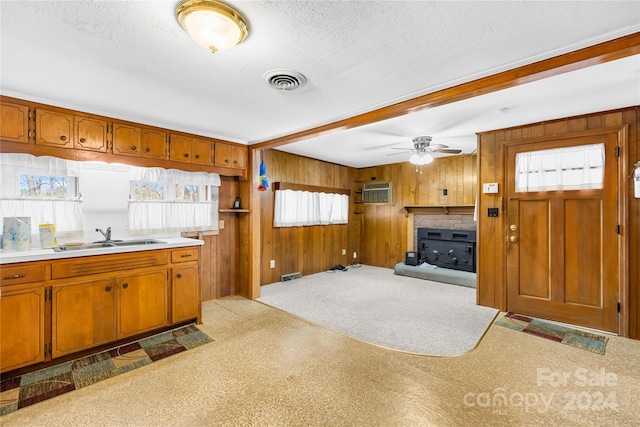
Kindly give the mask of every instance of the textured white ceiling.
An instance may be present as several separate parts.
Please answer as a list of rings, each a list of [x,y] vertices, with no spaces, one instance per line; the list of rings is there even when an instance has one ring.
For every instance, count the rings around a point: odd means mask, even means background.
[[[339,1],[229,1],[248,19],[250,36],[235,49],[213,55],[190,40],[174,17],[178,1],[1,1],[0,5],[1,33],[0,91],[4,94],[105,115],[250,144],[327,123],[504,70],[640,31],[640,2],[550,1],[523,2]],[[453,147],[470,151],[475,141],[474,132],[569,115],[640,104],[640,76],[637,57],[620,61],[581,77],[555,78],[502,92],[353,130],[286,146],[284,150],[358,167],[405,160],[372,147],[410,144],[410,137],[426,133]],[[275,68],[289,68],[305,74],[308,84],[293,92],[281,93],[265,85],[262,75]],[[514,107],[507,113],[498,113],[502,107]]]

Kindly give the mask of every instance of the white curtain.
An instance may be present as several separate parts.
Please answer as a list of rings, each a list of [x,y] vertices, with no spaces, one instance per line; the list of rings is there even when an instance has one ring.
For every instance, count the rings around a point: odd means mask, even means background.
[[[68,191],[71,193],[67,199],[37,198],[28,199],[20,197],[19,184],[19,175],[65,176],[74,180],[81,175],[82,163],[48,156],[37,157],[29,154],[0,153],[0,161],[2,181],[0,188],[0,217],[11,217],[18,216],[31,218],[32,235],[38,236],[39,224],[48,223],[55,223],[58,237],[76,237],[82,235],[84,222],[81,206],[81,201],[75,197],[75,182],[69,182]]]
[[[287,190],[278,190],[275,192],[274,227],[283,227],[336,224],[346,224],[348,221],[349,199],[348,195],[342,194]]]
[[[220,185],[220,177],[217,173],[195,172],[187,172],[174,169],[152,168],[134,168],[130,169],[130,181],[163,182],[168,190],[168,195],[173,196],[172,192],[177,184],[185,184],[203,186],[209,186],[211,192],[208,201],[200,202],[179,201],[170,199],[162,201],[130,201],[128,205],[128,233],[133,235],[193,231],[218,231],[218,189]]]
[[[545,150],[519,153],[516,156],[516,192],[554,191],[562,190],[598,189],[603,188],[605,156],[605,148],[603,143]]]

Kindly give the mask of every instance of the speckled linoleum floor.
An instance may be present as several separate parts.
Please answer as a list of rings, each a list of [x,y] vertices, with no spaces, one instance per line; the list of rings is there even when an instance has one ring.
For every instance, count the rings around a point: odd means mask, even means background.
[[[457,357],[438,357],[420,356],[388,350],[355,340],[254,301],[235,297],[203,304],[203,329],[214,342],[105,381],[37,404],[0,418],[2,426],[321,426],[524,426],[545,425],[564,426],[607,425],[640,426],[640,341],[611,337],[604,356],[493,325],[475,350]]]

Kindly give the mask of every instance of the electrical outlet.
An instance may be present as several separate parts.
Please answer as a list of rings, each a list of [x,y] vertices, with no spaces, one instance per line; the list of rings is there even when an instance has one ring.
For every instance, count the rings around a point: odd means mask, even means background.
[[[270,260],[270,265],[269,263],[270,269],[274,269],[275,267],[275,260]]]
[[[357,252],[354,251],[353,254],[353,258],[356,259],[357,257]]]
[[[342,255],[346,255],[346,249],[342,249]]]
[[[219,228],[220,230],[224,229],[224,220],[219,220]]]

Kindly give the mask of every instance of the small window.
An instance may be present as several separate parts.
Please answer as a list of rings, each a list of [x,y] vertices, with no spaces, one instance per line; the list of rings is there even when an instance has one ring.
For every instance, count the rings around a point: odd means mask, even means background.
[[[132,181],[131,184],[131,199],[138,201],[145,201],[164,200],[164,183],[160,182]]]
[[[515,161],[516,172],[515,181],[516,192],[555,191],[566,190],[603,189],[605,156],[605,148],[603,143],[595,144],[517,153]]]
[[[34,175],[20,174],[19,179],[19,193],[21,198],[42,198],[67,199],[68,195],[68,177],[64,176]]]
[[[197,202],[201,200],[200,194],[200,190],[199,186],[195,185],[183,184],[176,184],[176,194],[175,199],[176,201]]]

